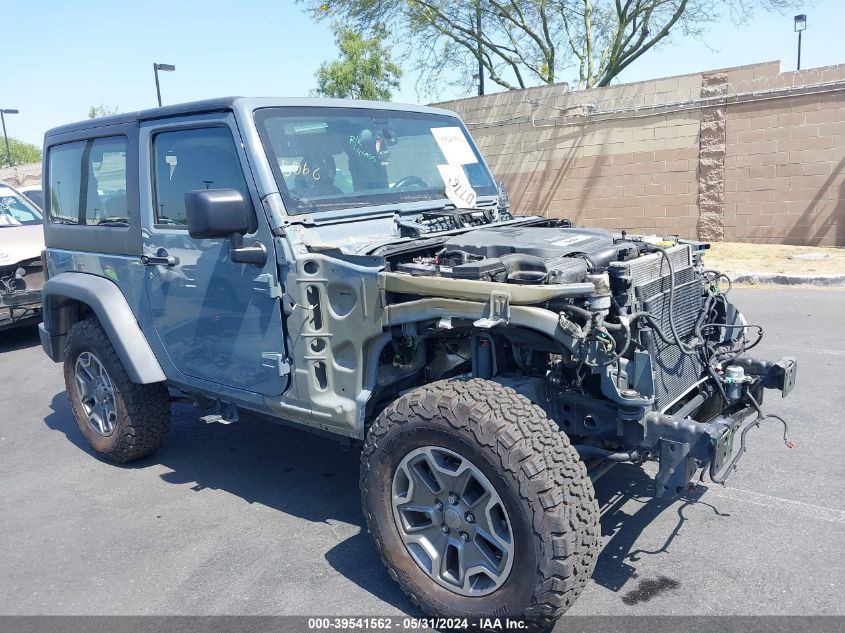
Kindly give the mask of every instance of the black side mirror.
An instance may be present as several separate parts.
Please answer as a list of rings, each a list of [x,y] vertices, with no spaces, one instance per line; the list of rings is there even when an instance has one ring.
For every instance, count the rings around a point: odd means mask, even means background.
[[[243,236],[251,230],[251,208],[239,190],[233,189],[210,189],[185,192],[185,204],[189,236],[196,239],[229,238],[231,244],[230,255],[232,262],[253,264],[262,267],[267,261],[267,249],[259,242],[255,242],[250,246],[243,246]]]
[[[245,235],[249,230],[249,208],[243,196],[237,189],[209,189],[185,192],[185,204],[189,234],[193,239],[227,238],[234,234]]]

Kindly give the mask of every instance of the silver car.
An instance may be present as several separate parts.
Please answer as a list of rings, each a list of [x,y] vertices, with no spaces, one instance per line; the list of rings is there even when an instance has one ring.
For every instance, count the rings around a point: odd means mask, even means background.
[[[41,255],[44,245],[42,213],[29,199],[12,187],[0,182],[0,331],[21,325],[34,323],[41,319],[41,290],[44,283]]]

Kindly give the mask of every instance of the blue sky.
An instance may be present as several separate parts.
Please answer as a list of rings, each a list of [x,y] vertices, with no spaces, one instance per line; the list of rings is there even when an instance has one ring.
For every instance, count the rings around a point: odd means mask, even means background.
[[[20,109],[20,114],[6,117],[10,135],[39,145],[46,128],[86,117],[89,106],[102,103],[127,111],[155,106],[155,91],[152,67],[154,61],[176,64],[177,72],[161,74],[163,98],[166,104],[225,95],[269,96],[304,96],[315,86],[314,73],[321,62],[337,55],[328,25],[314,24],[292,0],[201,0],[145,0],[141,2],[90,0],[75,3],[64,0],[3,0],[0,5],[3,32],[0,62],[0,107]],[[794,70],[796,46],[791,14],[804,11],[808,16],[801,61],[804,68],[845,62],[845,0],[816,0],[786,14],[760,14],[750,23],[738,29],[728,20],[713,26],[704,44],[678,36],[672,44],[646,54],[621,76],[625,82],[772,60],[782,60],[784,70]],[[394,100],[418,103],[413,76],[408,75]],[[453,92],[441,94],[441,99],[463,95]]]

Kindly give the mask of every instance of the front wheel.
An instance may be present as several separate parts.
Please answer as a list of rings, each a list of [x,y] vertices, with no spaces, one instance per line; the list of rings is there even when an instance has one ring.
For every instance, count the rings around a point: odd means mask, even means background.
[[[574,602],[592,573],[599,546],[598,506],[585,467],[566,438],[540,409],[516,392],[489,380],[444,380],[407,393],[390,405],[370,427],[362,455],[361,488],[366,521],[390,574],[415,603],[430,615],[453,617],[506,616],[525,619],[539,628],[549,626]]]

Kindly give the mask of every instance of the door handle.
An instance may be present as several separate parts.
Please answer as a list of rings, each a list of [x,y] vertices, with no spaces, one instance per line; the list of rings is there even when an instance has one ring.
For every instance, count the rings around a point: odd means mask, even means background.
[[[266,264],[268,257],[267,248],[259,241],[254,241],[251,246],[244,246],[242,235],[235,233],[230,237],[230,258],[233,263],[238,263],[251,264],[258,267],[262,267]]]
[[[178,265],[179,261],[178,257],[169,255],[165,248],[159,248],[155,255],[142,254],[140,258],[141,263],[146,266],[156,266],[161,265],[171,267]]]

